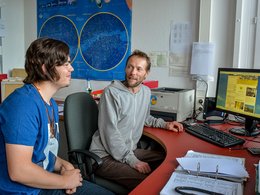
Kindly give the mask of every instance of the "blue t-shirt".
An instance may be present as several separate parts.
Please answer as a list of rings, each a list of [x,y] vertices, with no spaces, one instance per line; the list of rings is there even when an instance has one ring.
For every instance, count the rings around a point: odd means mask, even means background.
[[[51,172],[54,170],[54,167],[58,150],[59,131],[58,120],[58,108],[56,102],[51,98],[51,105],[49,105],[44,102],[36,88],[30,84],[25,84],[24,86],[15,90],[11,95],[10,94],[0,106],[0,179],[0,194],[39,194],[40,189],[27,186],[11,181],[8,172],[6,156],[5,144],[16,144],[29,146],[33,146],[32,162]],[[54,127],[55,125],[54,138],[50,132],[50,120],[51,122],[54,116]]]

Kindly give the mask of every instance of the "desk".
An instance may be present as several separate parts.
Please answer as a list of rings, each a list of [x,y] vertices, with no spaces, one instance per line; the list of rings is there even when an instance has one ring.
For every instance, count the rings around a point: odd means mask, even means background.
[[[185,156],[188,150],[191,150],[199,152],[211,153],[231,156],[242,157],[246,159],[245,164],[246,169],[249,173],[250,177],[244,185],[244,194],[249,195],[255,194],[255,168],[254,164],[257,164],[260,159],[260,156],[254,156],[250,154],[247,150],[229,150],[229,148],[222,148],[209,143],[193,136],[185,132],[183,133],[175,133],[161,129],[151,128],[144,127],[144,134],[149,137],[153,139],[162,145],[166,152],[166,157],[162,164],[155,170],[141,183],[133,190],[130,193],[130,195],[139,195],[143,194],[152,195],[158,195],[170,177],[172,173],[178,165],[176,158]],[[246,147],[260,147],[260,143],[253,143],[249,142],[251,143],[246,143]],[[215,127],[226,130],[229,125],[219,125]],[[259,142],[260,138],[257,138]]]

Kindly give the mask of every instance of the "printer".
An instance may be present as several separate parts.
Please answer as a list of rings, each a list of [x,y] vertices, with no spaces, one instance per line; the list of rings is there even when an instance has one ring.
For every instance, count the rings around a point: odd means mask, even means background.
[[[188,118],[192,117],[194,108],[195,89],[181,89],[173,88],[161,87],[163,88],[151,89],[151,98],[150,107],[151,115],[155,117],[164,119],[166,121],[178,121],[180,122],[185,120]]]

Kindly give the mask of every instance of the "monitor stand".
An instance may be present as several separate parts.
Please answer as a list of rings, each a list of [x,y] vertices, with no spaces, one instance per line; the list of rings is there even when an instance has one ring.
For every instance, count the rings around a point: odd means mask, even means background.
[[[258,129],[256,124],[253,119],[250,119],[246,118],[245,121],[245,127],[236,127],[229,129],[229,132],[236,135],[245,136],[249,136],[253,137],[258,135],[260,134],[260,130]]]

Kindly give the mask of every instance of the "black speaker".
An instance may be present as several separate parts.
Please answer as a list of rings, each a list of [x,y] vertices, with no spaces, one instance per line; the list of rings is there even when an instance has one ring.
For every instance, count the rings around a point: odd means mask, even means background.
[[[204,102],[203,115],[203,119],[207,120],[205,122],[209,121],[214,122],[214,123],[220,121],[218,122],[223,121],[225,114],[225,113],[218,111],[215,110],[216,106],[216,104],[215,97],[206,97]]]

